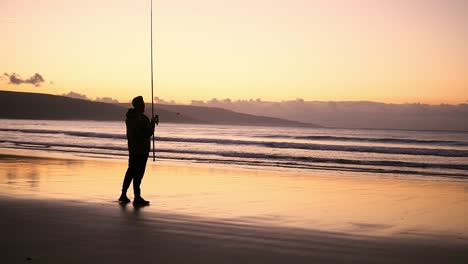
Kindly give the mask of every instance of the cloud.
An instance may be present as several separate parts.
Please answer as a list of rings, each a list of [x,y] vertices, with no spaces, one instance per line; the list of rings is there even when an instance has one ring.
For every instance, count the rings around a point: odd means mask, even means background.
[[[92,98],[87,97],[87,95],[78,93],[71,91],[70,92],[65,94],[61,94],[61,96],[69,97],[71,98],[84,100],[100,102],[111,103],[119,103],[119,101],[110,97],[98,97],[94,100],[90,99]]]
[[[87,100],[92,100],[86,96],[86,95],[73,92],[74,91],[70,91],[70,92],[66,94],[62,94],[62,96],[78,99]]]
[[[191,105],[200,106],[204,106],[205,104],[206,103],[202,100],[191,100]]]
[[[154,98],[154,103],[159,104],[178,104],[173,100],[167,101],[161,98],[157,97]]]
[[[418,103],[396,104],[389,104],[366,101],[306,101],[300,98],[293,100],[276,102],[264,101],[260,99],[239,100],[225,99],[213,99],[206,101],[200,101],[192,100],[191,105],[199,106],[218,107],[223,108],[237,112],[262,116],[268,116],[321,125],[329,127],[393,129],[430,130],[439,130],[468,131],[468,104],[451,105],[449,104],[431,105]]]
[[[12,74],[4,73],[5,76],[8,77],[9,81],[9,84],[17,85],[26,84],[31,84],[37,87],[42,86],[40,85],[46,81],[44,79],[40,74],[36,73],[32,76],[30,78],[26,79],[21,78],[20,76],[14,73]]]
[[[119,103],[119,101],[110,97],[98,97],[94,100],[98,102],[111,103]]]

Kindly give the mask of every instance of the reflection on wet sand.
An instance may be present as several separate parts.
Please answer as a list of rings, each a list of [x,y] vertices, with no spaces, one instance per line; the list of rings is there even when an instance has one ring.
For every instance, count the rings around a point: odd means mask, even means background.
[[[405,234],[443,233],[449,236],[468,238],[468,223],[465,218],[468,213],[468,204],[467,181],[432,178],[428,177],[422,180],[367,174],[312,172],[308,174],[300,174],[289,171],[264,171],[205,165],[190,165],[178,163],[159,162],[149,163],[142,187],[143,195],[152,202],[151,206],[143,208],[135,208],[131,204],[120,208],[126,214],[155,213],[181,214],[216,219],[225,223],[248,224],[257,224],[340,232],[378,236]],[[122,178],[126,168],[126,161],[110,161],[90,159],[77,159],[35,158],[3,155],[0,159],[0,189],[2,194],[14,197],[37,197],[43,199],[75,200],[99,204],[117,204]]]
[[[83,162],[79,160],[61,159],[52,159],[36,157],[18,158],[18,156],[0,155],[0,161],[2,165],[2,172],[5,173],[7,181],[5,182],[12,188],[22,188],[39,189],[41,181],[41,177],[47,177],[51,172],[54,174],[59,174],[62,176],[69,176],[73,174],[73,169],[80,165]]]

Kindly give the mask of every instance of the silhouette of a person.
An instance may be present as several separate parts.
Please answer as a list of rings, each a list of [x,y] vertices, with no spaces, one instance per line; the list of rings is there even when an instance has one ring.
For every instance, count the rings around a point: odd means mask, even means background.
[[[145,104],[142,96],[137,96],[132,101],[133,108],[129,109],[126,115],[126,127],[128,144],[129,156],[128,168],[123,181],[122,192],[118,202],[125,203],[131,202],[126,193],[133,179],[134,200],[133,205],[148,205],[149,201],[144,200],[141,196],[141,192],[140,185],[144,175],[147,161],[149,156],[150,146],[150,140],[151,136],[154,132],[155,126],[160,121],[157,115],[150,120],[144,113],[145,109]]]

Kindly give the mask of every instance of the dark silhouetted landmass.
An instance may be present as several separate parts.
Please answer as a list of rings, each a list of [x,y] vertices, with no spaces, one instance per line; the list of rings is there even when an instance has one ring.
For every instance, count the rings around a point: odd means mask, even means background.
[[[236,112],[222,108],[214,107],[195,106],[187,105],[176,105],[158,104],[155,109],[161,110],[165,110],[172,113],[176,113],[177,117],[189,116],[201,121],[206,124],[230,125],[234,124],[235,125],[270,126],[306,127],[320,127],[320,126],[313,124],[302,122],[292,121],[280,118],[268,117]],[[121,106],[127,108],[131,105],[123,103]]]
[[[113,104],[72,98],[61,96],[45,94],[4,91],[0,91],[0,118],[17,119],[36,119],[59,120],[124,120],[126,111],[130,104]],[[241,125],[264,126],[316,127],[315,125],[306,123],[286,120],[278,118],[249,115],[219,108],[179,105],[156,105],[156,114],[160,114],[160,122],[175,123],[212,124],[223,125]],[[149,107],[147,105],[147,114],[150,114]]]
[[[0,118],[17,119],[36,119],[59,120],[121,120],[125,119],[126,109],[118,105],[100,102],[97,102],[54,95],[34,93],[15,92],[5,91],[0,91]],[[178,116],[174,113],[161,109],[157,113],[170,120]],[[200,121],[187,117],[178,117],[178,122],[183,122],[200,123]]]

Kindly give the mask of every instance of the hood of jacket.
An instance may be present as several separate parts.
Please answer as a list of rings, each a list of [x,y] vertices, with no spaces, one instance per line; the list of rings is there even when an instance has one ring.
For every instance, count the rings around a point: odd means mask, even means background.
[[[131,108],[129,109],[128,110],[126,114],[126,118],[129,119],[134,119],[136,118],[141,114],[135,110],[137,109]]]

